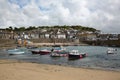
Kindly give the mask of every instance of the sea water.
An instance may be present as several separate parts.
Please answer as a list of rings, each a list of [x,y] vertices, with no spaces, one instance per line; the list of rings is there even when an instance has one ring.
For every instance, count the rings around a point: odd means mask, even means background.
[[[98,69],[113,70],[120,71],[120,48],[118,47],[113,47],[117,49],[117,54],[107,54],[107,49],[111,47],[95,46],[65,46],[66,50],[69,51],[74,50],[72,49],[79,50],[79,52],[87,53],[87,57],[82,59],[73,60],[69,60],[68,57],[52,57],[49,55],[40,55],[38,54],[34,55],[32,54],[30,49],[25,48],[21,48],[22,52],[24,49],[25,53],[26,54],[18,55],[8,55],[7,50],[1,50],[0,53],[0,59],[6,59],[19,60],[31,62],[38,63],[46,64],[61,65],[65,66],[80,67],[85,68]],[[48,48],[46,49],[52,49],[52,47],[43,47],[42,49]],[[37,48],[40,49],[42,48]]]

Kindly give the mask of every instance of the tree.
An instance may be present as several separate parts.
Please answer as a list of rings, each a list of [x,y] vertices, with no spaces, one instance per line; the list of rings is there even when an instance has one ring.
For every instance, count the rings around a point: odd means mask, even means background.
[[[19,31],[25,31],[25,27],[21,27],[20,26]]]
[[[33,30],[37,28],[34,26],[28,26],[30,27],[26,28],[26,30]]]
[[[14,31],[18,31],[20,30],[16,27],[15,26]]]
[[[10,25],[8,29],[7,27],[6,30],[11,31],[13,31],[12,25],[11,27]]]

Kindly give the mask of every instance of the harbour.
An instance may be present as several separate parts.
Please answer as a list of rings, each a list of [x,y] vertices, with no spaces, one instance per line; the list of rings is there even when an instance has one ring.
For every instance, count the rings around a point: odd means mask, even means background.
[[[117,50],[117,54],[112,54],[108,55],[107,52],[107,48],[111,48],[110,47],[96,46],[64,46],[64,49],[65,47],[67,51],[70,51],[74,49],[77,50],[79,50],[79,52],[83,52],[87,53],[87,57],[80,59],[73,60],[69,60],[68,57],[51,57],[50,54],[44,55],[37,54],[33,54],[31,53],[31,49],[28,49],[24,47],[19,48],[23,51],[25,51],[25,53],[20,55],[8,55],[7,51],[5,50],[1,50],[0,55],[0,59],[6,59],[22,61],[35,63],[42,64],[60,65],[64,66],[68,66],[77,67],[83,68],[100,69],[107,70],[120,71],[120,49],[119,47],[115,47]],[[38,49],[46,49],[50,50],[53,48],[51,47],[41,47],[39,48],[35,48]]]

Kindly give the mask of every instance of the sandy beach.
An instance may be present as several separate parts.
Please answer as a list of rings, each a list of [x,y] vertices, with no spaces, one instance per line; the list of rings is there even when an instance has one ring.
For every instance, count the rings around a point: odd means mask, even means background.
[[[120,72],[110,71],[97,70],[91,69],[75,68],[62,66],[54,65],[41,64],[31,63],[24,62],[20,61],[6,60],[0,60],[0,80],[120,80]]]

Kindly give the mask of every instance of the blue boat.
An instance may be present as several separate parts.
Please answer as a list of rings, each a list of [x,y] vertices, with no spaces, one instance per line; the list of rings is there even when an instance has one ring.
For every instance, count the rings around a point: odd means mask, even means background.
[[[7,51],[9,55],[13,55],[24,54],[25,52],[19,49],[15,49],[17,48],[13,49]]]

